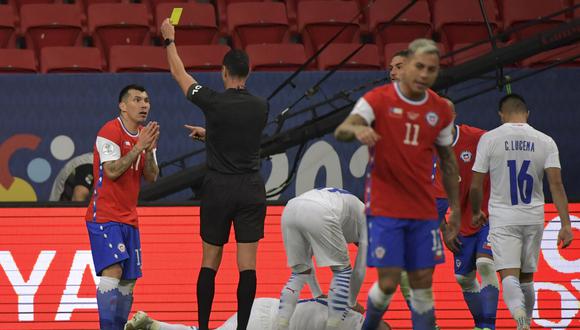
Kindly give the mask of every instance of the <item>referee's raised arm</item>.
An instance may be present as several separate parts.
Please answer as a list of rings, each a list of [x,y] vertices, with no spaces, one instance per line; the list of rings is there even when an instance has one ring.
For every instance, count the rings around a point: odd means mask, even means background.
[[[178,54],[175,44],[175,29],[168,18],[163,21],[160,29],[163,39],[164,46],[167,51],[167,57],[172,76],[176,80],[184,94],[187,95],[189,87],[197,82],[191,75],[186,72],[184,65]]]

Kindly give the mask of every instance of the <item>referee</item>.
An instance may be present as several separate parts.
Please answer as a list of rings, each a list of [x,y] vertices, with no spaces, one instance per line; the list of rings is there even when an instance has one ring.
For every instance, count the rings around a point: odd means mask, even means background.
[[[201,201],[201,237],[203,241],[203,258],[197,284],[197,293],[199,326],[201,330],[207,330],[214,296],[216,274],[222,258],[223,247],[228,241],[232,221],[233,221],[237,245],[237,259],[239,272],[239,280],[237,292],[238,308],[238,330],[246,330],[256,290],[256,258],[258,242],[264,235],[264,223],[266,208],[266,200],[264,183],[259,172],[260,166],[259,152],[261,136],[267,119],[268,105],[266,100],[252,95],[246,90],[245,85],[249,72],[249,58],[243,50],[230,50],[223,58],[222,77],[226,91],[219,93],[201,85],[187,73],[177,51],[174,40],[174,28],[167,18],[160,26],[172,75],[190,101],[198,106],[205,115],[207,132],[205,128],[189,126],[193,138],[205,140],[207,148],[207,163],[208,171],[203,181]]]

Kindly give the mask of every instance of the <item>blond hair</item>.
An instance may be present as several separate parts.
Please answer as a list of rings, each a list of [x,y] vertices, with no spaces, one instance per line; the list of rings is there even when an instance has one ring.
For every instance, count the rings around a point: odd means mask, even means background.
[[[420,54],[435,54],[439,57],[441,56],[440,52],[434,41],[429,39],[421,38],[415,40],[409,44],[408,50],[411,55]]]

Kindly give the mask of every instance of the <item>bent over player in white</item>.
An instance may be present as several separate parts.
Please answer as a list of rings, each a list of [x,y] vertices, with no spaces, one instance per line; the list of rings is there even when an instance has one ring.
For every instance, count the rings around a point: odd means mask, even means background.
[[[537,266],[544,227],[544,209],[543,176],[546,172],[551,193],[560,217],[562,226],[558,236],[558,245],[562,242],[563,249],[570,244],[573,238],[569,216],[567,199],[562,182],[558,149],[552,138],[527,124],[529,114],[524,100],[520,95],[512,94],[504,97],[499,103],[499,112],[503,125],[483,135],[478,144],[471,189],[471,197],[474,223],[481,222],[486,218],[481,210],[483,191],[482,186],[485,176],[489,171],[491,182],[491,194],[489,202],[489,221],[490,229],[489,240],[491,244],[496,268],[502,279],[504,301],[517,323],[517,329],[530,329],[530,325],[535,301],[535,294],[533,282],[533,273],[537,270]]]
[[[326,299],[309,299],[299,301],[295,311],[290,321],[290,330],[324,330],[326,326],[328,305]],[[253,303],[247,329],[252,330],[271,330],[276,328],[276,320],[278,311],[279,303],[278,299],[272,298],[256,298]],[[140,310],[126,325],[124,330],[199,330],[194,326],[189,326],[177,324],[171,324],[155,320],[151,318],[145,313]],[[360,330],[364,319],[362,314],[352,310],[348,310],[344,319],[341,323],[339,329],[342,330]],[[225,323],[215,330],[237,330],[237,313],[229,318]],[[379,326],[378,330],[390,330],[390,327],[382,321]]]
[[[338,329],[351,308],[363,310],[356,300],[366,272],[367,230],[363,203],[355,196],[344,190],[335,188],[312,189],[289,201],[284,210],[281,222],[284,244],[292,274],[281,292],[278,316],[278,329],[288,329],[292,315],[304,284],[312,279],[312,257],[315,256],[317,265],[321,267],[330,267],[333,273],[333,277],[328,296],[328,316],[326,329]],[[358,243],[358,251],[353,273],[348,252],[348,243]],[[316,297],[319,293],[316,284],[312,292]]]

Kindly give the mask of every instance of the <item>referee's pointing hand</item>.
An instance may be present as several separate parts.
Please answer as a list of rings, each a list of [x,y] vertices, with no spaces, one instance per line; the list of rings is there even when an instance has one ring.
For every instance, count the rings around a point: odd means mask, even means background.
[[[188,125],[184,125],[184,127],[190,130],[190,134],[189,135],[192,139],[197,140],[204,142],[205,140],[206,135],[206,131],[205,128],[201,127],[194,126]]]

